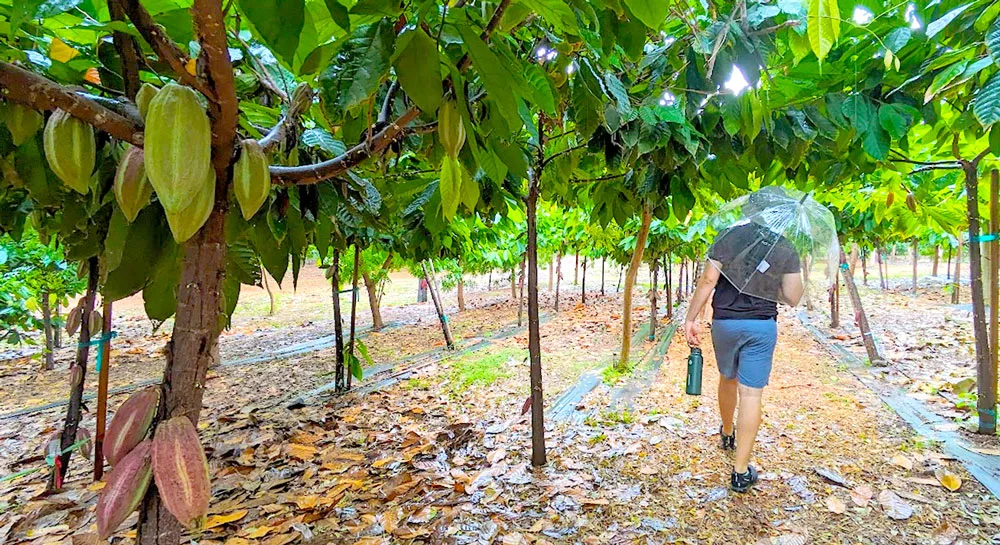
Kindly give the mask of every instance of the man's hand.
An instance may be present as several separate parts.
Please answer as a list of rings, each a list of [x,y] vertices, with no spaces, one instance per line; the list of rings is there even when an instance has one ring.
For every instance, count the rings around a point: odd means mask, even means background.
[[[700,332],[701,328],[699,323],[694,320],[685,321],[684,330],[687,342],[691,346],[696,347],[700,346]]]

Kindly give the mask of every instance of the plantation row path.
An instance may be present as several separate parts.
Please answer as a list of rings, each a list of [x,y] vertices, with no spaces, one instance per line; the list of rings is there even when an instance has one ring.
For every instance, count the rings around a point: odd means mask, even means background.
[[[549,464],[538,471],[530,468],[526,332],[516,328],[517,305],[494,292],[467,294],[472,309],[452,316],[460,351],[446,354],[433,321],[391,328],[367,338],[378,369],[396,361],[397,366],[356,383],[354,392],[339,396],[324,392],[290,407],[288,401],[331,380],[333,348],[249,366],[224,367],[211,371],[201,432],[213,477],[213,498],[201,545],[471,543],[690,543],[984,544],[1000,542],[1000,503],[934,444],[915,434],[811,336],[792,311],[783,314],[772,382],[765,392],[765,414],[754,462],[761,471],[761,483],[746,496],[728,492],[729,457],[718,449],[714,355],[707,345],[705,381],[700,398],[683,394],[687,349],[680,332],[670,343],[661,367],[649,377],[610,377],[573,405],[580,417],[548,422]],[[579,305],[579,292],[562,294],[560,313],[553,312],[551,293],[541,294],[546,409],[566,391],[612,362],[619,332],[620,298],[610,290],[607,296],[588,294],[587,305]],[[101,483],[92,483],[88,464],[75,457],[65,492],[44,498],[42,473],[0,484],[0,543],[96,543],[94,505]],[[0,422],[1,460],[5,474],[33,466],[16,462],[37,454],[62,415],[58,409]],[[656,357],[660,339],[633,346],[633,357]],[[134,513],[111,543],[132,543],[136,517]],[[638,394],[612,406],[615,389],[640,383]],[[637,324],[648,322],[648,306],[636,311]],[[112,409],[124,398],[111,398]]]

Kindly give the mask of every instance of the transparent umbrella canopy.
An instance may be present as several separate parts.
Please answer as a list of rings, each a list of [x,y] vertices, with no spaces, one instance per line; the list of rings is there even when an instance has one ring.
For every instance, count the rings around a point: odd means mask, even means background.
[[[833,213],[809,195],[796,190],[773,186],[767,186],[753,193],[740,197],[724,205],[711,219],[711,223],[719,232],[707,255],[724,277],[742,293],[771,301],[781,302],[780,287],[784,275],[798,273],[822,265],[826,270],[826,279],[832,286],[840,256],[840,249]]]

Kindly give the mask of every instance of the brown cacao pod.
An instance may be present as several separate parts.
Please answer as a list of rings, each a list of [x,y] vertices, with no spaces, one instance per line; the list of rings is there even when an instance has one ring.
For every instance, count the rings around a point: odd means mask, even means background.
[[[149,183],[145,172],[144,159],[144,151],[137,147],[128,147],[117,168],[114,183],[114,191],[116,199],[123,214],[130,223],[134,221],[140,211],[149,203],[152,192],[152,187]]]
[[[25,141],[36,133],[43,126],[44,118],[42,114],[28,107],[15,103],[11,103],[8,107],[6,113],[6,124],[15,146],[19,146]]]
[[[89,320],[89,324],[91,336],[94,337],[98,336],[102,332],[103,326],[103,318],[100,311],[95,310],[90,313]]]
[[[215,202],[215,192],[216,178],[214,170],[209,170],[209,180],[203,186],[202,192],[191,202],[187,208],[183,209],[177,214],[165,209],[166,217],[176,243],[183,243],[189,239],[204,225],[211,213]]]
[[[146,116],[145,135],[145,165],[146,173],[163,207],[168,213],[179,214],[185,211],[189,205],[203,194],[204,184],[212,170],[211,157],[211,129],[209,120],[195,90],[176,84],[168,84],[161,89],[150,102]]]
[[[885,205],[887,209],[888,208],[892,206],[894,202],[895,195],[893,192],[889,192],[887,196]]]
[[[267,200],[271,186],[268,160],[264,151],[258,142],[252,139],[242,141],[242,150],[233,170],[233,183],[236,199],[239,204],[244,218],[248,220],[254,215]]]
[[[93,128],[62,110],[56,110],[50,117],[45,127],[43,140],[45,155],[53,172],[70,188],[79,193],[86,194],[89,190],[90,180],[96,164],[96,140]]]
[[[160,388],[155,386],[138,391],[128,398],[118,409],[115,413],[106,432],[102,449],[103,454],[110,464],[114,465],[145,439],[159,407],[160,395]]]
[[[302,82],[293,91],[290,110],[298,113],[299,115],[309,109],[313,102],[314,92],[308,83]]]
[[[97,504],[96,511],[99,539],[107,539],[128,517],[139,505],[146,493],[152,476],[151,453],[151,442],[147,440],[140,443],[117,464],[113,468],[108,477],[106,485],[101,492]]]
[[[909,208],[911,212],[916,212],[916,201],[914,196],[912,192],[908,192],[906,196],[906,206]]]
[[[66,318],[65,329],[68,335],[72,336],[77,332],[81,324],[82,309],[78,306],[70,310]]]
[[[453,100],[448,100],[443,103],[439,111],[438,118],[438,129],[439,139],[447,154],[451,157],[457,157],[465,143],[466,135],[463,121],[456,102]]]
[[[141,117],[145,120],[149,105],[152,100],[156,95],[158,91],[156,87],[148,83],[143,83],[137,93],[135,100],[137,108]]]
[[[194,425],[187,417],[179,416],[159,423],[153,436],[152,457],[154,480],[162,502],[168,511],[185,527],[191,529],[200,529],[206,515],[211,497],[211,490],[207,460]]]
[[[83,427],[78,427],[76,434],[76,442],[85,441],[80,448],[80,452],[86,459],[91,460],[93,445],[89,430]]]
[[[75,389],[80,385],[83,380],[84,376],[84,370],[83,366],[73,364],[70,369],[70,375],[71,389]]]

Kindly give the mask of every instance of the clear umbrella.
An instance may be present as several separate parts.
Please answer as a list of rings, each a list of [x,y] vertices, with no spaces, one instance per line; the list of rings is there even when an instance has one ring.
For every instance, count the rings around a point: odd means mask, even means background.
[[[833,213],[809,195],[796,190],[773,186],[767,186],[753,193],[743,196],[723,205],[710,222],[719,232],[708,254],[712,262],[728,280],[742,293],[776,302],[780,301],[780,286],[784,275],[805,271],[807,280],[811,268],[822,265],[826,270],[826,278],[832,286],[840,256],[840,249]]]

